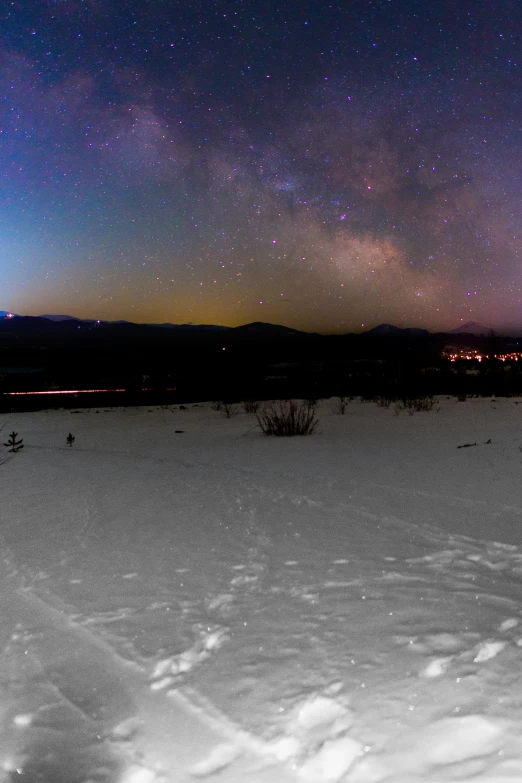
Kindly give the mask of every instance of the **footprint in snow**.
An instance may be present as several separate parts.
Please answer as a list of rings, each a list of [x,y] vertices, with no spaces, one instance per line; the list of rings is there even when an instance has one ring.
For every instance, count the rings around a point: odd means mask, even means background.
[[[475,647],[458,654],[432,659],[429,664],[420,671],[419,676],[425,678],[432,678],[437,677],[445,673],[454,661],[469,663],[471,658],[471,663],[484,663],[495,657],[500,653],[508,646],[508,642],[504,640],[489,640],[478,643]]]
[[[406,646],[410,652],[426,655],[440,654],[433,658],[419,673],[419,677],[428,678],[439,677],[445,673],[453,662],[477,663],[484,663],[492,659],[505,650],[509,643],[506,639],[491,639],[480,641],[470,647],[470,642],[477,639],[478,633],[455,634],[444,632],[435,634],[429,634],[423,637],[416,637],[396,636],[394,641],[402,646]],[[497,628],[497,632],[505,633],[518,626],[518,619],[511,617],[501,622]],[[516,640],[517,646],[522,646],[522,640]]]
[[[158,661],[150,678],[151,682],[150,686],[151,690],[163,690],[177,685],[183,675],[187,674],[210,657],[216,651],[220,648],[227,638],[227,634],[224,628],[217,627],[213,629],[207,628],[199,630],[199,638],[191,648],[171,657]]]

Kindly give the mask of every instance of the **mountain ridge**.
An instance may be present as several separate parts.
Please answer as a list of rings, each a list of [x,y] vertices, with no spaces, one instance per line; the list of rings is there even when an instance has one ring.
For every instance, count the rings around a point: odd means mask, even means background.
[[[490,327],[484,326],[484,325],[474,321],[470,321],[450,331],[449,334],[455,335],[470,334],[483,337],[492,335],[495,331]]]
[[[23,316],[7,310],[0,310],[0,322],[18,319],[44,320],[57,325],[73,322],[79,326],[84,325],[92,327],[100,325],[115,326],[119,325],[140,328],[159,328],[172,331],[228,333],[247,334],[251,336],[306,335],[317,335],[317,332],[310,332],[278,324],[256,321],[233,327],[213,324],[175,323],[166,322],[160,323],[138,323],[122,319],[113,321],[93,318],[81,318],[65,314],[44,314],[36,316]],[[455,336],[472,335],[476,337],[488,337],[494,334],[505,337],[514,336],[503,332],[495,332],[492,328],[475,321],[471,321],[449,330],[441,331],[432,331],[417,327],[400,327],[387,323],[382,323],[358,334],[380,337],[406,336],[418,337],[436,334],[444,334]],[[346,332],[345,334],[357,334],[353,332]]]

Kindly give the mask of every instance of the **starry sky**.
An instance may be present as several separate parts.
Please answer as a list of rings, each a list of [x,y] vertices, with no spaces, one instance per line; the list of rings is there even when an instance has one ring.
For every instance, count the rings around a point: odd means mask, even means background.
[[[472,320],[499,329],[522,329],[522,3],[518,0],[431,0],[346,0],[337,3],[303,0],[6,0],[0,4],[0,308],[22,314],[65,313],[73,316],[155,323],[210,323],[235,326],[257,320],[326,333],[361,331],[383,322],[435,330],[450,329]]]

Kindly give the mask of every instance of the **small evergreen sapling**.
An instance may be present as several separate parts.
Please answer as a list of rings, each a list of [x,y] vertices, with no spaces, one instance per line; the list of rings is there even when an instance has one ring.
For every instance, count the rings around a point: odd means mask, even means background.
[[[75,438],[70,431],[66,439],[67,446],[68,444],[71,448],[75,440]]]
[[[13,431],[9,436],[9,442],[2,444],[9,449],[7,451],[14,453],[18,452],[19,450],[23,448],[23,439],[17,440],[18,433]]]

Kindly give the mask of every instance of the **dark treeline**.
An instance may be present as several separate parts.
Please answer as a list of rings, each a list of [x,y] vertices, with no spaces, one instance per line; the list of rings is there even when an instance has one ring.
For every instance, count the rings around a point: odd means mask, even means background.
[[[228,400],[301,398],[316,399],[340,395],[397,398],[426,394],[481,395],[522,395],[522,363],[494,360],[450,362],[440,356],[446,344],[470,346],[487,354],[522,350],[522,343],[511,338],[475,337],[471,335],[419,334],[405,330],[386,335],[369,333],[325,336],[294,331],[283,327],[259,324],[233,329],[206,327],[160,327],[131,324],[79,323],[75,321],[53,322],[38,318],[16,318],[0,321],[0,403],[3,410],[66,406],[165,404],[216,399]],[[98,389],[111,390],[99,395],[73,395],[11,396],[7,392],[53,390]]]

